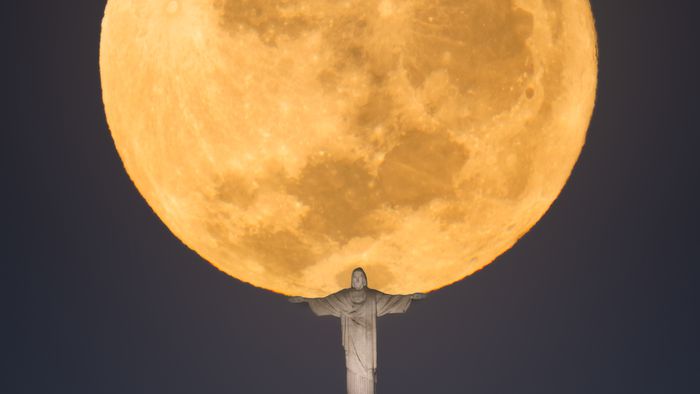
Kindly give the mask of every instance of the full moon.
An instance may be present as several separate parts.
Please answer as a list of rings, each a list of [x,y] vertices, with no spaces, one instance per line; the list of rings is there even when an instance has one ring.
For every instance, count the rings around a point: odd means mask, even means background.
[[[513,245],[541,218],[563,188],[582,149],[594,104],[597,76],[596,36],[589,0],[108,0],[102,27],[100,64],[105,112],[116,147],[130,178],[156,214],[182,242],[224,272],[247,283],[284,294],[320,297],[349,286],[350,271],[364,266],[371,287],[393,294],[431,291],[458,281],[484,267]]]

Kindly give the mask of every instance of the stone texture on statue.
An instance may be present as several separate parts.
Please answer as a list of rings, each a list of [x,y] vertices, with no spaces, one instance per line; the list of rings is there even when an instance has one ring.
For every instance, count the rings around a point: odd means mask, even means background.
[[[314,313],[319,316],[334,316],[340,318],[342,333],[342,344],[345,350],[347,374],[347,394],[373,394],[375,390],[377,361],[376,330],[376,318],[391,313],[404,313],[410,305],[412,299],[424,298],[423,294],[405,295],[389,295],[367,287],[367,279],[363,270],[359,268],[353,271],[352,278],[352,287],[322,298],[313,298],[291,297],[290,302],[307,302]]]

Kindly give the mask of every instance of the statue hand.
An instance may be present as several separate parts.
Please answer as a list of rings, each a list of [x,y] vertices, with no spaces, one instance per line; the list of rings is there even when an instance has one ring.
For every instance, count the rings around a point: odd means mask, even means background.
[[[292,303],[299,303],[306,302],[307,300],[306,298],[298,296],[288,297],[288,301]]]
[[[415,293],[411,295],[411,299],[414,300],[422,300],[428,297],[427,296],[427,295],[423,293]]]

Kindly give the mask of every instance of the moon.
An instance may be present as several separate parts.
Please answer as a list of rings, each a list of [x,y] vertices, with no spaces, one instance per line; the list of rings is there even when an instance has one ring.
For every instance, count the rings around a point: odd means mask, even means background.
[[[177,0],[109,0],[102,24],[100,67],[106,117],[118,152],[132,181],[156,214],[182,242],[224,272],[249,284],[285,294],[320,297],[348,286],[351,269],[362,265],[368,274],[370,286],[389,293],[427,292],[449,285],[481,269],[515,244],[546,212],[564,186],[581,151],[594,105],[597,77],[597,47],[593,17],[588,0]]]

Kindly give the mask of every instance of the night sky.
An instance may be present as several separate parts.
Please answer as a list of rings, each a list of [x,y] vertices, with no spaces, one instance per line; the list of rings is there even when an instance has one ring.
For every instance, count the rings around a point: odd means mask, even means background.
[[[413,305],[408,313],[379,319],[379,393],[700,393],[700,316],[698,201],[700,109],[698,74],[700,8],[695,1],[593,0],[599,40],[600,70],[597,102],[586,145],[566,187],[546,215],[517,245],[482,271]],[[3,381],[0,393],[252,393],[342,393],[345,389],[345,367],[338,319],[315,317],[306,305],[289,304],[284,297],[244,284],[218,271],[175,238],[150,209],[127,176],[107,128],[101,97],[98,63],[99,35],[105,0],[26,0],[11,2],[11,65],[10,124],[3,128],[3,217],[2,278],[8,304],[3,315]]]

